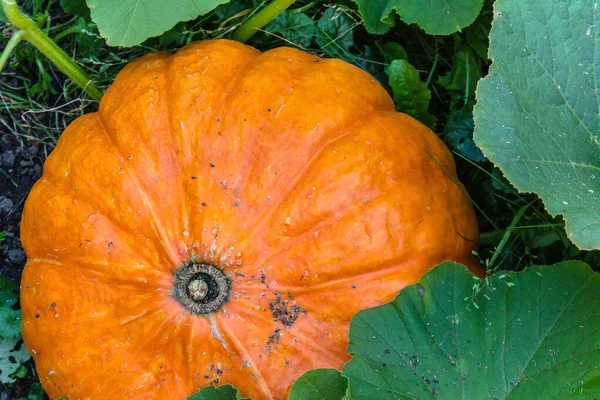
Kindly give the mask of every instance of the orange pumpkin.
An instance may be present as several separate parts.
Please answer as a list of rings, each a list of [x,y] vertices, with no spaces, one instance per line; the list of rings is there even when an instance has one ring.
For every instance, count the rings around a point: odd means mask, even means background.
[[[263,53],[234,41],[216,40],[194,43],[174,54],[152,53],[126,66],[101,101],[99,111],[78,118],[65,131],[45,165],[44,174],[29,195],[22,220],[22,242],[29,259],[22,278],[23,339],[34,357],[41,383],[51,398],[90,399],[182,399],[207,385],[234,384],[244,395],[259,399],[284,399],[295,379],[308,370],[319,367],[341,367],[347,359],[349,321],[357,311],[391,301],[402,287],[413,283],[432,266],[449,259],[469,264],[477,233],[473,207],[457,183],[453,159],[444,145],[429,129],[411,117],[398,113],[386,91],[367,73],[340,60],[322,59],[295,49],[279,48]]]

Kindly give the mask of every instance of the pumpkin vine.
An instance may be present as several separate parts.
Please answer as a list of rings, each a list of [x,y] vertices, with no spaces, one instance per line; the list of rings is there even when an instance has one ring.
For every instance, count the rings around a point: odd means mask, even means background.
[[[19,29],[14,33],[6,47],[0,56],[0,71],[2,70],[12,51],[22,39],[30,43],[46,56],[58,69],[64,73],[86,92],[93,99],[99,101],[102,96],[102,90],[94,84],[86,73],[77,65],[75,61],[64,52],[51,38],[46,35],[32,19],[22,13],[18,8],[15,0],[0,0],[4,12],[9,22]]]
[[[236,40],[243,43],[250,39],[259,30],[268,24],[272,20],[294,3],[295,0],[274,0],[274,1],[248,19],[237,28],[232,35],[232,39]]]

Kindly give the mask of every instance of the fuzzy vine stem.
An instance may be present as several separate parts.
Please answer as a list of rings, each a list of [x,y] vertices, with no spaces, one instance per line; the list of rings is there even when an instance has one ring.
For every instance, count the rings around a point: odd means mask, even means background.
[[[275,0],[255,14],[237,28],[232,35],[232,39],[236,40],[243,43],[249,39],[257,32],[290,6],[294,3],[295,0]]]
[[[3,53],[0,57],[0,70],[14,47],[21,40],[26,40],[34,46],[52,62],[58,69],[64,73],[79,86],[93,99],[99,101],[102,96],[102,91],[92,82],[88,76],[60,47],[41,30],[35,22],[21,12],[18,8],[15,0],[0,0],[4,12],[10,23],[19,29],[9,41],[12,48],[8,45]],[[14,36],[18,37],[13,42]]]

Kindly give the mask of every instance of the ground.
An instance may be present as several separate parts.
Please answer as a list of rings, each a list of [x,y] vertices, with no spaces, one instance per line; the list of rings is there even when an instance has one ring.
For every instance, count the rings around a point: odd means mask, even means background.
[[[33,141],[28,141],[19,142],[11,132],[0,132],[0,231],[7,231],[4,241],[0,242],[0,274],[17,281],[26,262],[26,257],[19,238],[19,226],[24,203],[31,188],[41,175],[43,163],[50,148],[41,146]]]

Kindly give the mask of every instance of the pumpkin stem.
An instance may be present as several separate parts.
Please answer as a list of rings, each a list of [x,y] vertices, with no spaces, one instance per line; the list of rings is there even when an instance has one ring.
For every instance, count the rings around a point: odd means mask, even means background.
[[[208,285],[205,281],[200,279],[196,279],[189,282],[187,289],[191,296],[193,300],[198,301],[202,300],[207,296],[208,292]]]
[[[192,263],[184,267],[176,274],[175,279],[174,297],[186,308],[196,314],[208,314],[218,310],[227,300],[229,293],[229,283],[227,278],[223,271],[214,265],[206,264],[196,264]]]
[[[9,22],[19,29],[14,35],[18,37],[11,44],[12,38],[9,42],[12,46],[8,53],[4,52],[0,58],[3,62],[0,66],[5,63],[10,52],[19,40],[26,40],[34,46],[47,57],[58,69],[64,73],[88,94],[93,99],[99,101],[102,96],[102,91],[93,83],[85,72],[51,39],[41,30],[35,22],[25,15],[21,13],[16,4],[15,0],[0,0],[4,12]]]
[[[260,29],[262,28],[275,18],[292,4],[293,4],[295,0],[274,0],[274,1],[256,13],[243,23],[233,32],[232,39],[239,41],[243,43],[247,41],[251,37]]]

